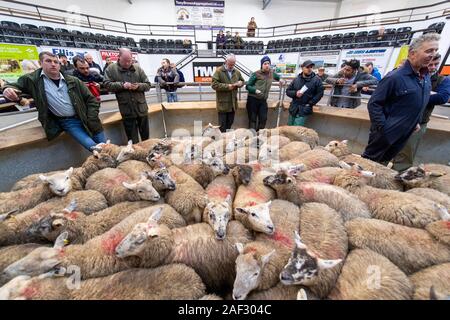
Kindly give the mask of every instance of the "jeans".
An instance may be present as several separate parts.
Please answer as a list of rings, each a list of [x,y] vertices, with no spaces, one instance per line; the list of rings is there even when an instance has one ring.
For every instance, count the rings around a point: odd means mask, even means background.
[[[289,114],[288,121],[288,125],[291,126],[305,126],[305,124],[309,116],[298,116],[294,117],[290,115]]]
[[[167,98],[167,102],[178,102],[178,100],[177,93],[175,92],[166,92]]]
[[[58,119],[58,123],[63,130],[70,135],[88,151],[92,151],[91,148],[98,144],[102,142],[106,142],[106,137],[105,139],[104,131],[99,132],[92,137],[87,133],[80,119],[76,118],[67,118],[65,119]]]

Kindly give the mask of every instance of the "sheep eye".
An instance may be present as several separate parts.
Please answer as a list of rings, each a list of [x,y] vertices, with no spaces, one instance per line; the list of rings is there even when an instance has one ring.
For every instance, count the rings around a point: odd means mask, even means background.
[[[143,191],[142,190],[138,190],[138,193],[143,193]]]
[[[256,272],[252,275],[254,276],[258,276],[258,272]]]
[[[251,214],[252,217],[256,217],[257,216],[253,211]]]

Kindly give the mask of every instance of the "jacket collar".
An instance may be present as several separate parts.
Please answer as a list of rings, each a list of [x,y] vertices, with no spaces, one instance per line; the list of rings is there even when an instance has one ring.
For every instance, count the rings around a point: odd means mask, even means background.
[[[132,65],[131,65],[129,69],[125,69],[120,65],[119,61],[117,61],[117,65],[119,70],[124,72],[126,71],[130,71],[134,72],[136,70],[133,63]]]
[[[407,75],[410,75],[419,76],[423,77],[429,74],[428,72],[428,68],[425,67],[420,69],[418,74],[415,70],[414,70],[409,60],[407,59],[404,64],[403,66],[404,67],[400,69]]]

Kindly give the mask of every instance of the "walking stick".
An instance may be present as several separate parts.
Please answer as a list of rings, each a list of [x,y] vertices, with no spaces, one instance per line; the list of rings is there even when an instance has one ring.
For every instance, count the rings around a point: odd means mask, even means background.
[[[283,106],[284,103],[285,89],[283,85],[280,89],[279,102],[278,101],[279,106],[278,107],[278,111],[276,127],[280,126],[279,125],[281,114],[281,113]]]

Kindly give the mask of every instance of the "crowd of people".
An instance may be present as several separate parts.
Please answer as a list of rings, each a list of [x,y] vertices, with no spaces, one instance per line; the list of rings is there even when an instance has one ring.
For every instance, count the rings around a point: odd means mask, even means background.
[[[368,145],[361,156],[380,163],[394,162],[394,169],[403,170],[411,166],[420,141],[425,132],[432,111],[435,105],[446,103],[450,97],[450,78],[441,76],[436,73],[441,58],[438,54],[439,34],[427,33],[413,40],[410,46],[408,57],[403,65],[382,77],[371,61],[362,66],[358,60],[345,61],[336,75],[328,75],[322,66],[314,73],[315,64],[310,59],[301,63],[301,71],[286,89],[286,95],[292,99],[289,108],[288,125],[306,126],[308,118],[313,114],[313,107],[323,98],[325,84],[333,87],[330,105],[340,108],[357,108],[361,103],[361,92],[372,94],[367,106],[371,122]],[[96,63],[90,54],[74,57],[71,63],[64,54],[56,55],[50,52],[41,52],[39,56],[41,68],[19,78],[17,82],[6,85],[3,94],[12,101],[17,101],[21,93],[30,95],[36,102],[39,118],[48,139],[52,140],[64,131],[70,135],[88,150],[106,140],[99,116],[100,89],[115,93],[127,138],[135,143],[149,138],[148,107],[144,93],[150,90],[150,83],[143,69],[134,60],[130,50],[124,48],[119,51],[118,62],[112,63],[109,59],[103,69]],[[216,105],[220,130],[224,132],[232,127],[238,105],[238,89],[245,86],[248,93],[247,103],[248,127],[257,131],[266,127],[268,109],[267,101],[273,81],[277,81],[281,87],[287,83],[273,70],[270,59],[267,55],[261,59],[260,68],[252,73],[246,84],[236,65],[236,55],[229,54],[223,65],[217,68],[212,78],[212,87],[216,92]],[[178,102],[177,89],[184,85],[184,75],[167,59],[163,59],[154,79],[166,93],[168,102]],[[372,85],[377,85],[376,90],[370,89]]]

